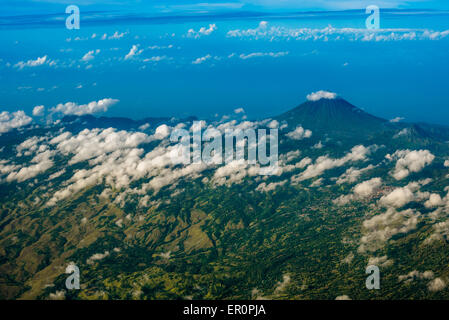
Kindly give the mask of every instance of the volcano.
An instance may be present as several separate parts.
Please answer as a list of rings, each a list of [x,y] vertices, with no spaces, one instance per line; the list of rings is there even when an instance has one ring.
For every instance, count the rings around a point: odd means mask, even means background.
[[[307,129],[311,130],[315,133],[332,134],[336,133],[349,136],[360,135],[370,135],[384,131],[389,125],[389,121],[372,115],[353,105],[342,98],[328,99],[323,98],[317,101],[308,101],[289,111],[275,118],[279,121],[285,121],[290,125],[300,125]]]

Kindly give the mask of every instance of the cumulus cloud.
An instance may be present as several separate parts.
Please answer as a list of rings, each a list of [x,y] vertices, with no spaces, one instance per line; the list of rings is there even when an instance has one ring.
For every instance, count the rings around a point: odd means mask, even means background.
[[[415,280],[429,280],[434,279],[434,274],[432,271],[428,270],[429,271],[420,272],[416,270],[413,270],[407,274],[398,276],[398,281],[400,282],[409,283]]]
[[[88,114],[92,114],[100,112],[106,112],[110,107],[119,102],[120,101],[116,99],[107,98],[97,101],[93,101],[87,104],[82,105],[72,102],[68,102],[64,104],[59,104],[55,107],[51,109],[52,112],[57,113],[61,113],[65,115],[77,115],[79,116]]]
[[[196,59],[191,63],[196,65],[201,64],[208,60],[212,58],[213,57],[209,54],[205,55],[207,56],[200,57]]]
[[[301,126],[297,126],[294,130],[286,134],[287,137],[294,140],[301,140],[306,138],[310,138],[312,135],[312,131],[307,129],[305,129]]]
[[[309,179],[320,175],[327,170],[342,166],[349,162],[362,161],[367,160],[367,156],[371,153],[371,148],[362,146],[364,145],[359,145],[352,148],[350,152],[345,155],[344,157],[335,159],[327,156],[321,156],[316,159],[315,163],[309,165],[306,170],[297,176],[292,177],[292,180],[296,180],[301,181]]]
[[[283,180],[283,181],[268,183],[268,184],[264,182],[258,185],[258,186],[256,189],[257,191],[262,192],[267,192],[275,190],[278,187],[285,185],[288,181],[289,180]]]
[[[370,257],[368,262],[368,266],[373,265],[380,267],[387,267],[392,265],[393,264],[393,260],[387,258],[389,257],[385,256],[382,256],[380,257]]]
[[[338,94],[330,92],[321,90],[320,91],[314,92],[310,94],[309,93],[306,97],[308,101],[317,101],[323,99],[334,99],[338,96],[336,95]]]
[[[357,181],[362,174],[374,168],[374,166],[370,164],[367,167],[359,169],[352,167],[348,168],[341,176],[337,178],[336,183],[338,184],[349,183],[353,183]]]
[[[128,53],[124,58],[126,60],[128,60],[136,56],[140,55],[143,51],[143,49],[140,49],[139,51],[138,45],[133,45],[129,52]]]
[[[15,181],[20,182],[33,178],[42,173],[43,173],[53,166],[53,158],[56,151],[50,150],[46,142],[46,138],[32,137],[19,144],[16,148],[18,158],[23,157],[33,157],[27,161],[20,161],[19,164],[0,164],[0,177],[7,176],[4,178],[7,182],[11,182]]]
[[[209,24],[209,26],[207,27],[202,27],[197,31],[196,31],[193,29],[189,29],[187,33],[187,37],[198,38],[199,38],[202,36],[207,36],[213,33],[217,28],[216,24]]]
[[[426,29],[422,30],[416,29],[396,28],[380,29],[375,31],[364,28],[337,28],[330,26],[323,28],[292,28],[281,26],[269,26],[267,22],[263,21],[255,28],[230,30],[227,34],[227,37],[236,38],[265,39],[272,41],[286,40],[293,39],[297,41],[346,41],[378,42],[399,41],[440,40],[449,37],[449,30],[436,31]]]
[[[371,195],[374,191],[374,190],[382,185],[382,181],[381,178],[373,178],[371,179],[363,182],[359,184],[354,187],[354,194],[361,197],[367,197]]]
[[[334,203],[340,205],[344,205],[351,201],[362,199],[371,196],[377,188],[378,189],[382,184],[381,178],[373,178],[363,182],[356,185],[353,189],[353,193],[347,195],[343,195],[338,198],[334,200]]]
[[[396,164],[394,169],[391,174],[396,180],[400,180],[406,178],[411,173],[415,173],[419,172],[426,166],[432,163],[435,157],[429,150],[399,150],[392,154],[387,154],[386,158],[391,161],[396,160]]]
[[[11,113],[4,111],[0,113],[0,133],[5,133],[10,131],[27,125],[31,123],[32,119],[32,118],[26,115],[24,111],[23,112],[22,110]]]
[[[411,202],[415,199],[415,197],[413,193],[410,189],[410,188],[406,186],[406,187],[397,188],[395,189],[387,195],[383,196],[379,201],[381,205],[394,207],[398,208],[403,206]]]
[[[97,55],[100,51],[100,49],[96,49],[98,50],[92,50],[86,53],[81,59],[82,61],[87,62],[92,60],[96,57],[94,56]]]
[[[439,194],[432,193],[431,195],[430,193],[429,199],[424,203],[425,207],[430,208],[432,208],[440,206],[445,204],[445,203]]]
[[[49,60],[47,55],[44,55],[46,56],[36,58],[35,60],[29,60],[25,62],[23,61],[21,61],[13,66],[21,70],[25,68],[32,67],[36,67],[41,66],[45,64],[53,65],[55,63],[54,62]]]
[[[367,252],[373,252],[383,247],[384,244],[396,234],[405,234],[416,228],[422,214],[411,209],[399,212],[392,208],[388,208],[386,212],[375,216],[366,220],[363,222],[364,234],[361,239],[358,251],[362,253]]]
[[[405,119],[402,117],[396,117],[390,120],[391,123],[397,123]]]
[[[43,105],[39,105],[34,107],[32,112],[33,116],[35,116],[39,117],[43,115],[45,108]]]
[[[342,296],[338,296],[334,299],[337,300],[351,300],[351,298],[347,295],[340,295]]]
[[[446,285],[445,281],[440,278],[435,278],[435,279],[430,282],[429,282],[428,286],[428,290],[432,292],[435,292],[443,290],[446,286]]]
[[[105,251],[104,253],[97,253],[92,255],[92,256],[87,259],[86,263],[89,264],[93,264],[93,263],[101,260],[109,256],[110,255],[109,251]]]
[[[81,162],[87,161],[89,167],[75,171],[71,178],[65,183],[63,188],[55,192],[46,205],[51,206],[62,200],[87,187],[98,184],[105,184],[116,189],[123,189],[122,193],[116,196],[115,202],[122,204],[127,194],[145,195],[150,190],[157,192],[163,187],[175,184],[177,180],[186,177],[197,178],[208,166],[203,163],[175,167],[173,161],[173,152],[177,151],[178,146],[168,144],[168,139],[170,128],[166,125],[161,125],[156,129],[154,134],[150,135],[140,132],[117,131],[112,128],[102,130],[98,129],[85,130],[74,136],[67,132],[60,135],[51,140],[50,144],[55,145],[57,151],[71,158],[67,164],[71,165]],[[153,141],[158,141],[159,145],[145,154],[142,146]],[[130,183],[146,177],[146,182],[140,185],[140,188],[128,189]]]

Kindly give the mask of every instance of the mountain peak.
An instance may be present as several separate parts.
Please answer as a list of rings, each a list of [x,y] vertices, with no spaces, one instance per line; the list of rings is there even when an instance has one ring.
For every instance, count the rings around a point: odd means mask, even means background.
[[[301,125],[306,128],[316,132],[327,133],[333,133],[360,134],[365,135],[384,129],[384,126],[388,121],[370,114],[357,107],[340,97],[330,98],[323,97],[319,99],[310,99],[293,109],[277,117],[278,120],[285,121],[291,125]]]

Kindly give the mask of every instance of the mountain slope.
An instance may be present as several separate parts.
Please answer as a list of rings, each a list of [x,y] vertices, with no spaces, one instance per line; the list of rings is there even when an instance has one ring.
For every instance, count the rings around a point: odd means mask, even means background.
[[[315,133],[323,133],[328,134],[337,133],[340,135],[369,135],[386,129],[388,122],[387,120],[373,116],[358,108],[341,98],[334,99],[321,99],[317,101],[308,101],[289,111],[275,118],[279,121],[286,121],[290,124],[302,125],[303,127],[311,130]]]

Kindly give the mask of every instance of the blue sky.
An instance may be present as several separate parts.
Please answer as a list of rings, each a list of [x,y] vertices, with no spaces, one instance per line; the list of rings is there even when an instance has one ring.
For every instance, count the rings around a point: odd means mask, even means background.
[[[409,10],[422,8],[447,9],[444,1],[382,1],[387,7],[406,8],[395,12],[381,6],[381,30],[372,33],[365,28],[366,13],[362,10],[333,13],[296,14],[297,10],[331,10],[360,7],[362,1],[284,1],[214,2],[200,5],[183,1],[135,1],[136,5],[127,5],[123,11],[123,1],[79,1],[81,12],[81,30],[65,29],[65,7],[70,1],[50,1],[6,1],[0,17],[0,112],[22,110],[30,116],[35,106],[44,106],[44,118],[62,116],[55,112],[57,106],[69,103],[83,106],[107,99],[117,101],[95,115],[122,116],[137,118],[156,116],[197,116],[208,119],[230,113],[236,108],[244,108],[249,118],[263,118],[289,110],[305,100],[307,94],[320,90],[335,92],[366,111],[388,119],[400,117],[407,121],[423,121],[449,124],[449,95],[447,91],[447,75],[449,71],[449,13],[442,11]],[[266,11],[256,15],[247,11]],[[100,10],[96,14],[88,10]]]
[[[261,11],[322,10],[341,10],[360,9],[373,4],[383,8],[418,9],[432,9],[449,10],[449,1],[441,0],[353,0],[248,0],[244,1],[238,0],[206,1],[164,0],[130,0],[126,1],[122,0],[102,0],[98,1],[88,0],[80,0],[76,1],[66,0],[3,0],[1,15],[40,12],[58,12],[61,5],[76,4],[88,10],[121,10],[158,13],[158,14],[177,13],[195,13],[209,11],[227,11],[242,10]]]

